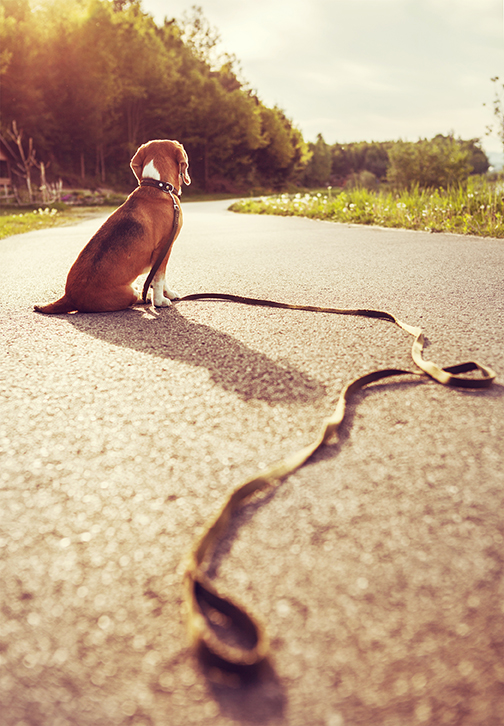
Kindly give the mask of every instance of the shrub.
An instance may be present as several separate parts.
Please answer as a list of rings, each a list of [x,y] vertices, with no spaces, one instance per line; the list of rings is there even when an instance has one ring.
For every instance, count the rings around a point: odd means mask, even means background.
[[[360,171],[362,172],[351,174],[346,183],[347,188],[361,188],[371,190],[375,190],[379,185],[378,179],[375,174],[367,170]]]
[[[450,136],[446,137],[439,135],[430,140],[423,139],[415,143],[400,141],[393,145],[389,151],[389,168],[387,174],[387,179],[393,187],[400,189],[411,189],[415,186],[425,189],[446,188],[458,185],[466,181],[472,169],[470,161],[470,148]]]

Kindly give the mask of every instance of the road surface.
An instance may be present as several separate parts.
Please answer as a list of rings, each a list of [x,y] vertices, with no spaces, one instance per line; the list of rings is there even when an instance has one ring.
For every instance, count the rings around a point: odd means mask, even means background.
[[[474,358],[496,369],[497,381],[488,391],[457,391],[416,377],[368,386],[351,405],[340,443],[328,445],[265,500],[240,512],[218,553],[216,580],[264,621],[273,647],[269,671],[248,687],[204,672],[187,644],[182,601],[182,562],[195,537],[232,488],[256,471],[313,440],[346,382],[375,368],[410,367],[411,337],[386,321],[249,307],[217,301],[183,302],[162,311],[143,307],[111,314],[42,316],[31,307],[60,297],[70,265],[98,225],[97,219],[0,241],[1,445],[0,596],[0,722],[2,726],[163,726],[255,724],[298,726],[412,726],[416,725],[501,726],[504,722],[504,402],[502,382],[504,343],[503,241],[228,213],[224,202],[184,204],[185,225],[169,263],[169,283],[181,294],[210,290],[315,305],[385,309],[411,325],[422,326],[430,342],[425,355],[444,366]]]

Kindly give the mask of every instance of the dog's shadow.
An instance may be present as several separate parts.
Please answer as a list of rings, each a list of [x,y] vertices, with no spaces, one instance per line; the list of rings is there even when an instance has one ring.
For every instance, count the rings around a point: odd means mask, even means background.
[[[264,354],[250,348],[232,336],[209,326],[188,320],[175,306],[158,311],[148,308],[130,308],[126,310],[104,314],[76,314],[64,316],[79,331],[116,346],[129,348],[163,359],[177,360],[191,366],[207,368],[212,382],[226,391],[232,391],[243,400],[258,399],[272,404],[307,403],[314,401],[325,395],[325,388],[323,384],[287,363],[275,361]]]

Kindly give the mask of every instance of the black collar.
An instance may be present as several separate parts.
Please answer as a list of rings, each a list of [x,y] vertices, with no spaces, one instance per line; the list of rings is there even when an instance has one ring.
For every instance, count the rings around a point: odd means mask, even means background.
[[[140,186],[150,186],[159,189],[164,192],[170,194],[175,194],[180,197],[180,192],[177,191],[171,183],[157,180],[150,178],[143,178],[140,182]]]

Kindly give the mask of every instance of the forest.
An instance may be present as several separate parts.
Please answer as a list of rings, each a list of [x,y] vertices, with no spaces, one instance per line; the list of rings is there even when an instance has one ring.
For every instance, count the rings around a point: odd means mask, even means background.
[[[141,0],[44,0],[38,4],[29,0],[3,0],[0,9],[0,134],[5,143],[16,151],[13,128],[23,132],[21,144],[27,145],[30,138],[38,161],[52,179],[62,178],[65,184],[93,188],[101,185],[125,190],[135,182],[127,164],[138,146],[151,138],[178,138],[188,151],[194,186],[206,192],[242,193],[257,190],[281,191],[289,188],[352,185],[373,188],[385,181],[402,188],[411,185],[445,187],[465,181],[470,174],[485,173],[490,165],[477,139],[465,141],[446,135],[416,142],[366,142],[329,145],[320,134],[315,143],[307,143],[293,121],[279,107],[268,108],[243,78],[237,58],[218,51],[219,37],[196,5],[183,19],[166,19],[160,26],[142,9]]]

